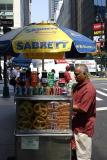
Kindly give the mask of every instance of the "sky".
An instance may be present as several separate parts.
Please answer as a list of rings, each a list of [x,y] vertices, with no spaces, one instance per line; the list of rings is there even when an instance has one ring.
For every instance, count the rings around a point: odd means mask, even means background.
[[[49,16],[47,15],[49,15],[48,6],[48,0],[32,0],[31,9],[31,21],[32,23],[35,22],[47,21]]]
[[[101,6],[106,4],[106,0],[94,0],[94,2],[96,5],[100,5]]]

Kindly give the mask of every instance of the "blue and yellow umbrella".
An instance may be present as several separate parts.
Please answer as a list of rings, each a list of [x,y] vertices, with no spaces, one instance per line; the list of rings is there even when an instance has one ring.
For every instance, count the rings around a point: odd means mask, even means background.
[[[3,40],[2,35],[0,38],[0,45],[4,43],[5,41],[5,46],[6,44],[6,39],[12,49],[12,51],[15,53],[23,53],[25,57],[35,59],[60,59],[64,57],[64,55],[69,54],[69,56],[74,57],[72,56],[73,54],[75,58],[75,54],[80,55],[88,53],[92,53],[96,51],[96,43],[90,39],[70,29],[60,26],[55,23],[46,23],[42,22],[44,23],[31,24],[25,27],[20,29],[16,29],[16,32],[15,30],[13,35],[12,36],[12,31],[8,33],[7,32],[9,38],[11,39],[6,38]],[[7,36],[5,35],[4,35],[5,37]]]
[[[28,58],[25,58],[23,54],[19,54],[18,56],[13,58],[12,63],[15,65],[22,67],[29,67],[32,62],[32,59]]]

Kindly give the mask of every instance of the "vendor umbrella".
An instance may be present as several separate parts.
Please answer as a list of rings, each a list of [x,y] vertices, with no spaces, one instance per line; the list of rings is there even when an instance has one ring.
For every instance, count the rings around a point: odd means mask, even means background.
[[[14,30],[13,30],[9,32],[8,32],[5,34],[1,36],[0,37],[0,56],[11,55],[12,57],[16,57],[20,54],[15,54],[13,50],[12,43],[13,36],[14,38],[22,29],[23,28],[19,28]]]
[[[16,65],[17,65],[21,67],[27,67],[31,64],[32,60],[33,59],[27,58],[25,58],[23,54],[18,55],[20,56],[15,57],[12,61],[13,64]]]
[[[60,26],[55,23],[48,23],[42,22],[44,23],[31,24],[23,28],[14,30],[14,34],[12,31],[0,37],[0,50],[2,46],[2,50],[7,48],[5,47],[9,42],[9,45],[11,49],[15,53],[23,53],[25,57],[35,59],[60,59],[67,55],[69,55],[70,58],[74,58],[76,54],[76,56],[83,56],[87,53],[92,53],[96,51],[96,43],[90,39],[70,29]],[[8,36],[5,35],[9,34],[8,35]],[[4,46],[1,45],[5,44],[4,45]]]

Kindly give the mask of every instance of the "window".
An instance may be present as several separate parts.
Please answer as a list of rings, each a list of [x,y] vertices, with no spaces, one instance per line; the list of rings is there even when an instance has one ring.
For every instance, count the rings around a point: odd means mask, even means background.
[[[13,4],[0,4],[0,11],[13,11]]]
[[[106,0],[94,0],[94,3],[95,5],[104,6],[106,5]]]
[[[0,4],[0,11],[3,10],[5,10],[5,4]]]
[[[7,10],[13,10],[13,5],[11,4],[7,4]]]

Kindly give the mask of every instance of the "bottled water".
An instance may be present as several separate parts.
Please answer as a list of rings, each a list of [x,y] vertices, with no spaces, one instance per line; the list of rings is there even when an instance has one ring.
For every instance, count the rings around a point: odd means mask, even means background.
[[[70,81],[67,85],[67,96],[71,96],[72,94],[72,86],[73,84],[71,79]]]

